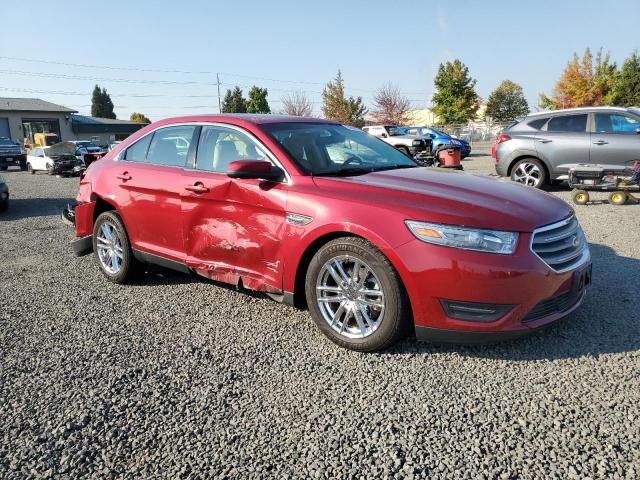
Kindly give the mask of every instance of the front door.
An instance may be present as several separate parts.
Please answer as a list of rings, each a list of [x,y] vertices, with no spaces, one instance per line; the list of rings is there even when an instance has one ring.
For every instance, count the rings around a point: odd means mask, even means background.
[[[594,126],[591,139],[590,161],[595,164],[627,166],[632,160],[640,158],[640,118],[624,113],[594,113]]]
[[[233,284],[241,283],[246,288],[274,293],[281,293],[283,270],[281,244],[285,226],[287,191],[287,183],[270,183],[254,179],[232,179],[225,174],[229,163],[236,160],[270,160],[265,148],[241,129],[219,126],[204,126],[201,131],[194,168],[184,171],[182,178],[182,218],[188,266],[200,274],[211,279]]]
[[[111,180],[118,186],[119,202],[121,213],[134,249],[161,256],[179,262],[185,262],[185,251],[181,219],[181,177],[187,157],[189,145],[197,127],[189,125],[162,128],[144,137],[127,149],[121,161],[115,162],[113,172],[115,178]]]
[[[588,113],[576,114],[552,116],[540,132],[536,135],[535,142],[536,149],[540,157],[546,162],[550,169],[552,178],[568,174],[568,170],[578,164],[584,164],[589,162],[590,134],[587,130]]]

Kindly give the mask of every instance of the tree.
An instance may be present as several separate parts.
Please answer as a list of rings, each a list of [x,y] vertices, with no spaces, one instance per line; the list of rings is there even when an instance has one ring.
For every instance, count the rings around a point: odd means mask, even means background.
[[[312,116],[313,110],[311,103],[303,92],[294,92],[282,97],[281,101],[283,105],[282,113],[295,116],[308,117]]]
[[[237,86],[232,90],[228,89],[225,95],[222,105],[222,113],[246,113],[247,110],[246,105],[246,101],[242,95],[242,90]]]
[[[95,85],[92,96],[91,116],[103,118],[116,119],[113,102],[112,102],[110,97],[105,88],[100,89],[99,85]]]
[[[356,98],[352,97],[346,98],[344,91],[344,82],[340,70],[339,70],[335,79],[327,83],[322,93],[323,101],[322,111],[325,118],[335,120],[342,123],[359,127],[364,126],[364,115],[368,112],[360,96]]]
[[[488,96],[486,107],[485,116],[490,117],[497,122],[507,122],[528,114],[529,110],[528,104],[524,96],[523,90],[521,86],[509,80],[505,80]]]
[[[439,119],[439,124],[448,124],[465,123],[474,118],[479,107],[480,99],[475,90],[476,80],[469,75],[469,70],[459,59],[440,65],[434,81],[436,91],[432,99],[434,105],[433,112]]]
[[[249,113],[258,113],[267,114],[271,112],[267,99],[268,92],[266,88],[261,88],[254,86],[249,90],[248,99],[246,105],[246,111]]]
[[[616,80],[618,74],[616,64],[611,62],[609,53],[603,55],[602,49],[598,50],[594,67],[593,55],[588,47],[584,53],[581,60],[575,52],[555,86],[551,98],[544,94],[540,94],[540,107],[554,109],[606,105],[613,102],[613,91]]]
[[[637,51],[636,51],[626,58],[624,62],[614,85],[612,97],[614,104],[627,107],[634,106],[640,106],[640,58]]]
[[[130,116],[130,121],[138,123],[147,123],[145,124],[151,123],[151,120],[143,114],[137,112],[133,112]]]
[[[406,123],[408,113],[411,107],[410,101],[400,93],[398,87],[389,82],[377,90],[374,97],[374,110],[372,114],[376,120],[381,123],[389,123],[399,125]]]

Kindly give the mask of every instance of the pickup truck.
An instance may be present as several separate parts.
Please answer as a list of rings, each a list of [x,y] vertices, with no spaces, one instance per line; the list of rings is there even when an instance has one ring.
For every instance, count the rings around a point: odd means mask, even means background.
[[[424,136],[408,135],[404,128],[394,125],[378,125],[374,126],[366,126],[362,129],[369,134],[377,137],[411,157],[431,154],[432,139],[428,136]]]
[[[14,143],[10,138],[4,137],[0,137],[0,170],[5,172],[10,165],[20,166],[21,170],[26,170],[27,166],[26,163],[26,154],[20,144]]]

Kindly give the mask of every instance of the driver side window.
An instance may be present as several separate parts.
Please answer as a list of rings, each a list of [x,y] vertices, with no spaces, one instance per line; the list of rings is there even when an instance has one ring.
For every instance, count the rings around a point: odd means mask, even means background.
[[[196,157],[196,169],[201,170],[220,173],[226,173],[229,164],[234,161],[241,160],[262,160],[271,161],[262,147],[256,143],[247,135],[234,129],[216,126],[204,126],[201,131]]]

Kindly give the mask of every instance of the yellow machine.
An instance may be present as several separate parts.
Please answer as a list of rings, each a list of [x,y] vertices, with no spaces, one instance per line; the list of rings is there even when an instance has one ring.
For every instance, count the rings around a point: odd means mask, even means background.
[[[60,142],[58,135],[54,133],[33,133],[33,141],[29,138],[24,138],[24,144],[25,148],[29,149],[33,148],[38,147],[50,146]]]

